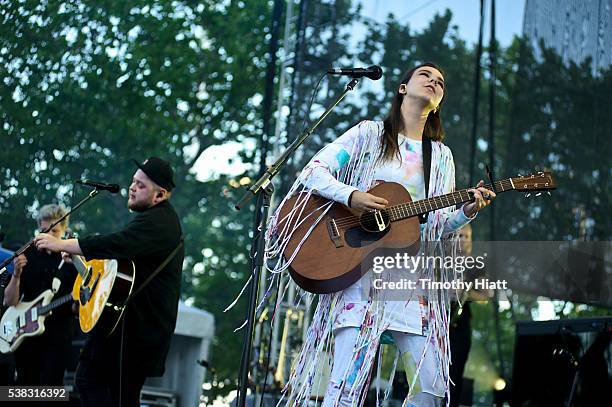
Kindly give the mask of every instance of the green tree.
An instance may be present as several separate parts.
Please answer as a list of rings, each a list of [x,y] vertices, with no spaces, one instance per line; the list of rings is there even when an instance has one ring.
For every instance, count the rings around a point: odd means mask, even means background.
[[[261,125],[258,101],[261,97],[269,19],[269,3],[255,0],[234,1],[221,4],[215,1],[105,1],[101,2],[21,1],[1,0],[0,5],[0,66],[1,138],[4,147],[0,153],[0,165],[3,175],[0,188],[0,210],[3,214],[2,229],[11,241],[22,242],[30,238],[34,226],[33,213],[40,204],[55,201],[71,204],[71,182],[82,177],[112,181],[127,187],[135,168],[129,159],[158,155],[169,159],[175,168],[177,187],[172,199],[183,224],[186,246],[183,298],[192,298],[195,305],[207,307],[217,318],[219,342],[214,345],[212,355],[219,355],[212,361],[221,376],[234,377],[238,364],[241,338],[228,327],[241,324],[238,313],[222,314],[221,302],[229,303],[245,281],[248,211],[234,212],[231,203],[238,198],[237,190],[229,186],[230,179],[213,174],[195,174],[198,160],[207,148],[229,142],[243,143],[259,136]],[[129,220],[125,188],[119,196],[102,196],[73,216],[72,227],[80,234],[111,232]],[[206,283],[216,280],[219,285],[209,289]],[[86,190],[77,189],[76,199],[85,194]]]
[[[602,71],[598,76],[591,76],[591,60],[586,60],[581,64],[563,64],[560,56],[550,49],[543,49],[543,61],[536,61],[532,50],[527,44],[517,42],[513,47],[516,69],[511,118],[508,126],[509,130],[503,137],[513,146],[506,151],[506,167],[525,173],[535,170],[551,169],[559,186],[550,199],[526,200],[518,201],[512,216],[500,220],[500,230],[506,231],[502,238],[530,240],[610,240],[610,221],[605,214],[610,202],[609,187],[609,171],[606,164],[609,160],[609,144],[602,141],[602,134],[606,134],[611,119],[605,98],[606,90],[611,88],[611,70]],[[505,202],[504,210],[510,210]]]

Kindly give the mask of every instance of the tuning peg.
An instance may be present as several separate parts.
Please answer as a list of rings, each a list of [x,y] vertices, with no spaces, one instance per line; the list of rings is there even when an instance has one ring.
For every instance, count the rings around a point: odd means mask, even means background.
[[[531,193],[526,193],[525,196],[525,198],[529,198],[531,195]]]
[[[542,195],[542,192],[538,192],[536,195],[536,197],[538,197]]]
[[[551,196],[551,192],[549,191],[547,191],[547,195],[550,196]]]

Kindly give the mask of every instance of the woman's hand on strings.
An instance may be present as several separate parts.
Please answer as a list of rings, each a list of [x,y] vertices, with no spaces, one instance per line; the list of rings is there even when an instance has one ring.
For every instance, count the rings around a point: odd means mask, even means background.
[[[496,196],[494,192],[487,189],[483,187],[484,181],[481,179],[476,188],[467,190],[472,193],[474,197],[474,201],[466,204],[463,206],[464,214],[469,217],[473,216],[479,211],[483,209],[491,203]]]
[[[349,208],[353,214],[358,215],[366,211],[380,210],[385,208],[389,204],[387,200],[381,197],[376,196],[366,192],[354,191],[351,195]]]

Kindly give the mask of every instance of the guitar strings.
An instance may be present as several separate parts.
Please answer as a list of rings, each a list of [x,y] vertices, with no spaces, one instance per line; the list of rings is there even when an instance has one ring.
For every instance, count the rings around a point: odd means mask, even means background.
[[[382,210],[390,214],[391,221],[404,218],[407,218],[444,207],[455,205],[468,201],[472,198],[467,189],[459,191],[414,202],[406,203],[395,205]],[[361,223],[361,219],[354,215],[335,219],[335,225],[339,228],[347,228],[357,226]],[[502,180],[495,182],[496,188],[502,192],[512,188],[511,180]],[[482,186],[487,189],[491,187],[491,184],[486,184]],[[453,203],[449,202],[452,198]],[[439,206],[434,208],[434,205]]]
[[[414,202],[395,205],[381,210],[389,213],[392,221],[395,220],[419,215],[421,213],[427,212],[438,209],[440,209],[433,206],[451,206],[462,202],[457,200],[455,195],[459,195],[458,199],[462,199],[468,200],[472,198],[468,195],[467,199],[461,194],[467,194],[467,190],[462,190],[451,194],[430,198],[426,200]],[[357,225],[360,223],[360,219],[353,215],[335,219],[337,227],[348,227]],[[444,203],[443,198],[446,198],[447,203]],[[453,203],[449,203],[452,197]],[[363,216],[368,216],[368,212]]]

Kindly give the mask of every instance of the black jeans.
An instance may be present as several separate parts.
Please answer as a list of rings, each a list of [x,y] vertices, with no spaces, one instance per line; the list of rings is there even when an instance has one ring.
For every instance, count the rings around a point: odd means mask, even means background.
[[[64,375],[71,345],[69,338],[45,336],[27,338],[15,352],[15,360],[17,375],[17,384],[23,386],[62,386],[64,383]]]
[[[146,376],[134,368],[130,369],[125,363],[119,372],[119,363],[113,363],[107,360],[85,359],[81,359],[77,368],[75,376],[76,386],[80,395],[82,407],[136,407],[140,406],[140,395]]]
[[[462,391],[463,377],[466,364],[468,359],[471,346],[471,337],[472,331],[469,317],[459,317],[459,321],[455,327],[451,326],[449,334],[451,354],[451,364],[449,368],[450,377],[454,384],[450,389],[450,407],[456,407],[460,405]]]

